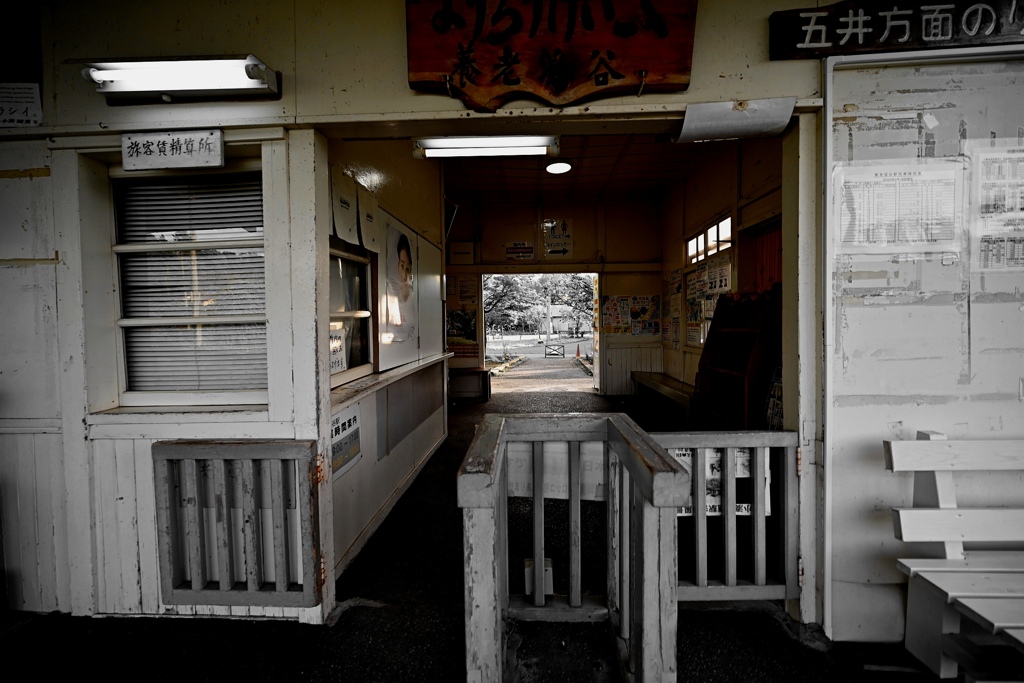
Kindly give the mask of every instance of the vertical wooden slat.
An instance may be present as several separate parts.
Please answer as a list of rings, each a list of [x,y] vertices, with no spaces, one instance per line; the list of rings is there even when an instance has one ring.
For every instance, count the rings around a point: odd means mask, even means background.
[[[502,598],[496,594],[494,544],[495,528],[495,510],[491,508],[463,508],[463,530],[465,554],[464,579],[466,673],[468,681],[500,681],[502,668],[502,613],[500,606]]]
[[[676,588],[678,584],[678,543],[676,510],[672,508],[661,508],[658,512],[661,518],[659,527],[660,565],[659,579],[660,583],[659,591],[660,595],[659,604],[662,668],[662,680],[675,680],[677,667],[677,650],[678,604],[676,594]]]
[[[200,495],[199,470],[196,459],[182,459],[181,464],[181,483],[184,491],[185,519],[185,538],[188,551],[188,563],[191,581],[191,587],[196,590],[204,588],[206,583],[205,564],[205,530],[202,518],[202,503]]]
[[[639,598],[637,619],[640,629],[638,660],[641,669],[636,679],[646,681],[665,681],[663,668],[664,660],[662,637],[662,606],[662,591],[661,538],[662,534],[661,525],[662,519],[659,508],[654,507],[649,501],[641,499],[637,505],[639,547],[637,555],[638,564],[637,591]],[[671,596],[671,603],[675,603],[674,592]]]
[[[569,582],[570,586],[569,601],[570,606],[575,607],[581,606],[581,531],[580,476],[580,444],[577,440],[569,443],[569,523],[570,527],[569,536]]]
[[[644,630],[644,605],[643,601],[645,592],[644,577],[645,557],[643,509],[645,505],[645,500],[635,481],[630,481],[630,517],[629,521],[630,557],[630,640],[628,658],[628,670],[635,673],[641,662]],[[641,671],[639,679],[646,680]]]
[[[621,570],[620,561],[621,532],[619,524],[621,506],[620,495],[621,484],[619,476],[620,465],[617,457],[609,450],[606,442],[604,446],[605,455],[607,522],[608,535],[607,540],[607,564],[608,568],[606,577],[608,606],[613,628],[620,628],[619,615],[621,600],[619,591]]]
[[[754,583],[758,585],[766,585],[766,557],[765,534],[766,529],[765,482],[765,461],[767,449],[763,447],[751,448],[751,471],[753,490],[753,507],[751,516],[753,529]]]
[[[119,613],[139,613],[141,609],[139,558],[138,513],[136,502],[136,482],[134,441],[121,439],[113,442],[114,446],[113,454],[115,467],[116,479],[114,483],[116,492],[114,506],[118,552],[117,556],[118,570]]]
[[[51,485],[53,462],[57,457],[56,453],[47,447],[52,435],[35,434],[30,436],[35,462],[35,525],[38,536],[37,551],[37,570],[39,578],[39,609],[49,611],[58,610],[56,545],[60,525],[55,515],[55,500],[63,498],[63,489],[54,489]]]
[[[158,614],[160,606],[160,591],[158,563],[158,542],[155,534],[158,526],[154,500],[155,464],[151,456],[151,440],[135,440],[133,454],[135,465],[135,481],[137,521],[139,569],[139,582],[141,598],[141,609],[144,614]]]
[[[247,590],[251,592],[259,591],[263,581],[260,519],[256,499],[255,464],[253,460],[241,460],[242,494],[241,504],[243,517],[244,545],[244,559]]]
[[[233,569],[231,557],[230,528],[230,511],[226,472],[227,460],[212,460],[210,464],[213,470],[214,494],[214,504],[216,539],[214,543],[214,551],[218,569],[219,587],[221,591],[230,590],[233,586]]]
[[[533,442],[533,543],[534,575],[534,606],[543,606],[545,602],[544,567],[544,471],[543,442]]]
[[[736,466],[737,448],[726,448],[723,453],[721,462],[722,466],[721,477],[721,495],[723,523],[725,572],[724,583],[728,586],[735,586],[737,578],[737,566],[736,501]]]
[[[506,609],[508,605],[509,591],[508,587],[509,565],[508,538],[508,457],[502,459],[495,512],[496,522],[495,562],[497,569],[497,582],[496,593],[500,610]],[[507,449],[507,444],[503,447]]]
[[[790,447],[782,451],[785,459],[784,470],[784,482],[773,485],[773,495],[780,485],[784,488],[784,493],[786,504],[784,512],[785,516],[783,523],[785,531],[785,569],[787,589],[787,597],[791,599],[799,598],[799,579],[799,484],[796,467],[797,447]]]
[[[692,482],[693,521],[695,526],[695,585],[703,587],[707,586],[707,573],[708,559],[707,554],[706,467],[707,459],[712,450],[703,448],[696,448],[693,459]]]
[[[619,463],[619,489],[620,493],[619,520],[620,537],[619,542],[619,596],[621,608],[620,636],[628,642],[631,632],[631,615],[632,599],[630,587],[631,563],[631,533],[630,519],[633,485],[628,471],[625,466]]]
[[[182,566],[176,561],[177,551],[180,546],[177,511],[174,488],[173,461],[160,459],[153,462],[154,471],[156,516],[158,521],[157,532],[161,590],[163,596],[170,595],[173,588],[181,584],[182,578]]]
[[[282,461],[274,458],[270,461],[271,483],[271,511],[273,523],[273,554],[275,566],[276,591],[280,592],[287,591],[288,585],[287,546],[285,516],[284,483]]]
[[[17,434],[15,438],[15,460],[17,464],[17,474],[16,494],[14,498],[17,502],[18,512],[12,519],[19,527],[20,549],[19,547],[20,564],[17,568],[21,575],[21,589],[22,609],[37,610],[41,609],[39,590],[37,546],[39,542],[35,511],[37,495],[35,483],[36,475],[36,458],[34,438],[29,434]]]

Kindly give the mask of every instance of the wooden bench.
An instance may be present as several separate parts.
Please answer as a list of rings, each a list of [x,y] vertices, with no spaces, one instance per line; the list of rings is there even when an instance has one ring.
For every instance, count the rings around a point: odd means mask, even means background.
[[[978,440],[948,441],[938,432],[919,432],[917,441],[883,441],[886,468],[894,472],[914,472],[913,507],[892,509],[895,538],[912,543],[929,543],[940,550],[937,557],[898,559],[898,567],[909,576],[905,642],[907,649],[941,678],[955,677],[960,666],[971,676],[983,674],[976,667],[991,665],[995,658],[987,655],[979,657],[977,652],[1003,645],[1024,649],[1015,631],[1017,622],[1024,620],[1024,550],[1004,549],[1007,544],[1024,544],[1024,508],[957,507],[954,472],[1024,473],[1024,440]],[[961,632],[961,616],[966,616],[973,626]],[[985,637],[974,637],[968,634],[977,633]]]
[[[678,404],[681,409],[679,416],[680,424],[685,425],[688,421],[691,401],[694,395],[695,387],[670,376],[661,373],[641,371],[631,371],[631,377],[638,387],[643,386],[668,398]]]

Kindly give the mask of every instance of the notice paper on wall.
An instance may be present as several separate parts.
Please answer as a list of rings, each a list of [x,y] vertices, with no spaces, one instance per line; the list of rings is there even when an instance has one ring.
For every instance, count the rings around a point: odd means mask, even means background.
[[[1024,270],[1024,145],[1013,139],[1012,144],[992,146],[990,140],[984,140],[984,145],[980,144],[971,148],[973,174],[971,212],[972,259],[974,268],[991,271]]]
[[[705,508],[707,516],[719,516],[723,513],[721,507],[722,493],[722,451],[714,450],[705,457]],[[737,481],[735,510],[737,515],[750,516],[752,509],[752,482],[739,483],[740,479],[751,480],[751,448],[736,449],[736,472],[735,477]],[[692,482],[693,460],[696,449],[684,448],[668,449],[668,451],[686,471]],[[771,481],[767,448],[764,465],[765,477],[765,514],[770,516],[771,512],[770,485]],[[677,508],[677,516],[693,516],[692,492],[690,504]]]
[[[886,253],[916,251],[959,251],[959,231],[962,225],[964,164],[963,158],[948,159],[919,159],[895,163],[873,162],[838,165],[834,178],[836,234],[840,251]]]
[[[349,470],[361,456],[360,425],[360,413],[358,404],[353,404],[331,417],[331,457],[333,478],[339,477]]]

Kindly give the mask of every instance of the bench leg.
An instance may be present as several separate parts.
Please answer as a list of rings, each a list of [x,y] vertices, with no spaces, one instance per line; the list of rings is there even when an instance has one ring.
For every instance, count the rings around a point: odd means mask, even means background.
[[[952,605],[947,602],[945,594],[928,581],[915,576],[909,580],[908,592],[905,643],[906,649],[941,679],[957,677],[957,662],[942,652],[942,634],[959,633],[960,614]]]

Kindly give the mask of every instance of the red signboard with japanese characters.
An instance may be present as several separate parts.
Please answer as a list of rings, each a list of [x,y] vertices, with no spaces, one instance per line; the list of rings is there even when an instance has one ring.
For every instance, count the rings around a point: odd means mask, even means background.
[[[560,107],[584,100],[632,93],[685,91],[690,81],[697,0],[406,0],[409,82],[413,89],[446,94],[460,99],[471,109],[493,112],[499,105],[516,98],[530,98]]]
[[[819,58],[836,55],[1024,43],[1024,2],[1008,0],[937,2],[933,0],[850,0],[826,6],[773,12],[769,19],[769,55],[771,60]]]

